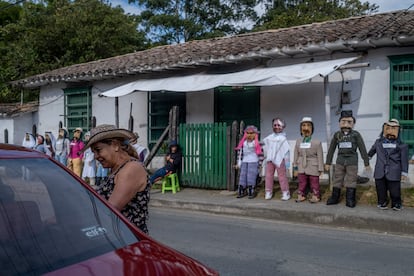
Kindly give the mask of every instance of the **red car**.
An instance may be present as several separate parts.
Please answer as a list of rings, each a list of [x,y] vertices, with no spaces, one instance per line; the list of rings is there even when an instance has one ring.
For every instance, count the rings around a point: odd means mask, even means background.
[[[0,275],[121,275],[219,275],[215,271],[180,253],[159,243],[142,232],[105,201],[92,189],[70,171],[44,154],[18,146],[4,144],[0,144]]]

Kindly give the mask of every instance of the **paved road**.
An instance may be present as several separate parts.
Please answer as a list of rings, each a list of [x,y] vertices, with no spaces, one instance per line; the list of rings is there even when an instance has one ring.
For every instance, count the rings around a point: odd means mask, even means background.
[[[153,189],[151,192],[150,206],[182,210],[189,210],[220,214],[234,215],[298,223],[305,223],[366,230],[375,232],[414,235],[414,208],[406,208],[402,211],[397,212],[392,210],[380,210],[374,206],[358,205],[354,208],[345,207],[345,202],[341,201],[338,205],[333,205],[327,206],[324,202],[313,204],[307,202],[297,203],[292,199],[288,201],[281,201],[278,197],[271,200],[266,200],[262,197],[258,197],[250,200],[246,197],[241,199],[237,199],[234,192],[199,189],[184,188],[179,192],[175,194],[169,192],[162,194],[160,190]]]
[[[215,269],[222,275],[345,275],[412,275],[414,268],[412,258],[414,254],[414,237],[375,233],[307,225],[281,222],[272,220],[243,218],[232,216],[225,216],[179,210],[170,210],[152,207],[150,211],[150,234],[156,239],[194,258]]]

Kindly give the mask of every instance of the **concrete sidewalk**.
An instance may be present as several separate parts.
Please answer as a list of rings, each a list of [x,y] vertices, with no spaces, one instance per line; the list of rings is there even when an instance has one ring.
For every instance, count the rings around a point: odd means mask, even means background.
[[[358,205],[354,208],[346,207],[343,200],[337,205],[328,206],[323,202],[312,204],[308,202],[296,203],[293,198],[288,201],[282,201],[275,197],[270,200],[266,200],[262,197],[257,197],[253,199],[243,198],[237,200],[235,192],[186,188],[181,188],[181,191],[174,194],[170,192],[162,194],[160,189],[153,189],[151,192],[150,207],[190,210],[219,214],[242,216],[292,222],[322,225],[352,229],[357,229],[380,232],[409,235],[414,235],[414,208],[408,207],[404,207],[402,211],[395,211],[391,209],[385,210],[380,210],[374,206]]]

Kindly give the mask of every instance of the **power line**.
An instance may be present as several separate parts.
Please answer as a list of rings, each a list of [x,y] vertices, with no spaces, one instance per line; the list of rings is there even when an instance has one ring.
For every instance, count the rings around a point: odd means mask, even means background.
[[[25,2],[27,0],[19,0],[14,3],[10,3],[7,5],[0,8],[0,12],[2,10],[4,10],[8,8],[12,7],[21,3]]]

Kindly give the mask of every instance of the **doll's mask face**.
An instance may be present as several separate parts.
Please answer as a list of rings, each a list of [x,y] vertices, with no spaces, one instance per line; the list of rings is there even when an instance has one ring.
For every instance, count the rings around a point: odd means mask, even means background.
[[[64,130],[62,129],[58,131],[60,132],[58,133],[60,138],[63,138],[64,136]]]
[[[79,139],[80,137],[81,132],[77,130],[78,131],[75,131],[73,136],[75,137],[73,138]]]
[[[385,124],[384,123],[383,130],[383,136],[387,139],[392,140],[396,140],[398,138],[399,132],[399,126],[392,126]]]
[[[25,139],[26,141],[30,141],[30,136],[27,132],[25,135]]]
[[[252,130],[248,129],[250,130],[246,130],[246,139],[249,141],[253,141],[255,138],[256,133]]]
[[[308,122],[304,122],[302,123],[301,124],[301,132],[302,136],[306,137],[310,137],[312,134],[313,126],[312,128],[312,123]]]
[[[280,120],[275,120],[273,123],[273,130],[275,133],[279,133],[283,132],[283,131],[285,127],[284,123]]]
[[[354,126],[354,119],[351,117],[345,117],[341,119],[340,118],[339,125],[342,132],[346,133],[352,130]]]

